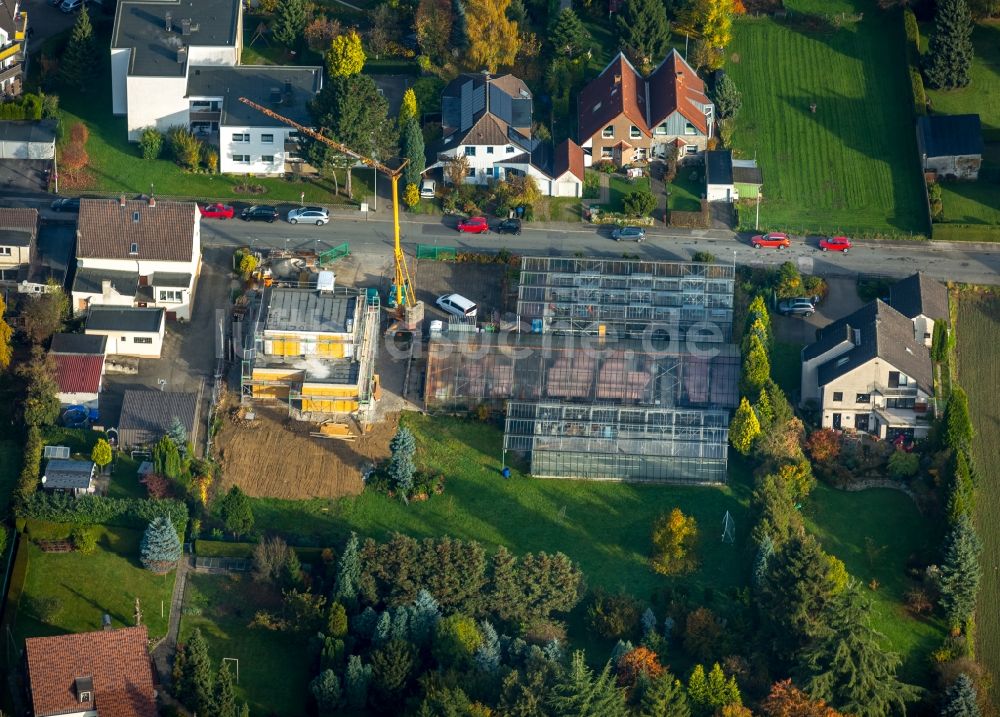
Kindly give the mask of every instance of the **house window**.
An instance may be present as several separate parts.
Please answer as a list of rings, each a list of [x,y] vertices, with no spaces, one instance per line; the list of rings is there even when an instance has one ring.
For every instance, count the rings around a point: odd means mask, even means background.
[[[909,409],[913,409],[916,403],[915,398],[886,398],[886,408]]]
[[[693,135],[697,134],[697,131],[693,124],[689,123],[686,123],[684,133],[686,135]]]
[[[250,163],[250,155],[234,154],[233,159],[234,162],[243,163]]]
[[[232,141],[235,143],[244,143],[250,141],[250,137],[249,133],[237,133],[232,136]]]
[[[182,301],[183,293],[181,290],[159,290],[159,301],[177,303]]]
[[[614,138],[614,125],[608,125],[603,129],[602,134],[602,138]]]
[[[140,220],[140,214],[138,211],[134,211],[132,217],[132,221],[137,224]]]
[[[465,156],[476,156],[476,148],[473,146],[469,146],[465,147]]]
[[[685,145],[685,154],[689,156],[697,155],[698,149],[697,145]]]
[[[486,176],[491,177],[494,175],[494,168],[490,167],[486,169]]]
[[[494,147],[492,146],[488,146],[486,149],[486,153],[489,154],[493,154],[494,152]]]
[[[12,251],[11,247],[0,247],[0,256],[10,256],[12,255]]]
[[[475,168],[471,168],[467,170],[467,175],[465,176],[473,178],[476,176],[476,170]]]
[[[120,341],[124,343],[127,343],[128,339],[128,337],[126,336],[121,336]]]
[[[274,134],[261,134],[261,143],[274,143]]]
[[[92,701],[91,692],[87,691],[80,691],[80,703],[84,703]]]
[[[150,337],[134,337],[134,343],[139,344],[152,344],[154,340]]]
[[[261,157],[261,161],[265,163],[272,164],[274,163],[274,155],[264,155]]]
[[[835,402],[841,402],[843,399],[843,392],[834,392],[833,395],[832,401]]]
[[[601,159],[612,159],[612,148],[608,147],[601,147]]]
[[[138,243],[133,242],[130,246],[130,252],[129,250],[130,255],[137,255],[138,253]]]
[[[634,125],[630,125],[630,138],[638,138],[642,135],[638,127]]]
[[[667,128],[665,122],[657,126],[654,130],[654,134],[658,136],[665,136],[667,133]]]
[[[513,146],[509,145],[506,148],[506,153],[508,154],[512,154],[515,152],[515,148]]]
[[[864,393],[857,393],[856,396],[855,403],[859,403],[866,404],[871,402],[870,394]]]

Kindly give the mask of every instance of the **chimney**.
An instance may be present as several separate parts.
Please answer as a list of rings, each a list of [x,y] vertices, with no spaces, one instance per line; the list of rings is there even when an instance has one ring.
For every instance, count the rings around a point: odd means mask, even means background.
[[[169,10],[165,14],[165,29],[168,33],[172,31],[172,14]]]
[[[119,200],[119,206],[123,209],[126,205],[126,198],[124,194],[121,194]]]
[[[148,205],[151,209],[156,207],[156,202],[155,197],[151,195],[148,201]]]
[[[102,297],[107,300],[111,295],[112,288],[110,280],[105,279],[101,281],[102,289]]]
[[[191,34],[192,27],[190,18],[181,18],[181,31],[182,35],[187,36]]]
[[[178,64],[185,64],[187,60],[187,46],[183,46],[178,48],[176,53],[176,57]]]

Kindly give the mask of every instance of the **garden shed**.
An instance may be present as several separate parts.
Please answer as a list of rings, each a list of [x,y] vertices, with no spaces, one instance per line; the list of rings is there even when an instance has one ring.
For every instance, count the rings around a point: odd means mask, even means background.
[[[727,150],[705,151],[706,187],[706,197],[708,201],[733,202],[742,199],[758,199],[763,183],[761,172],[754,159],[733,159],[731,151]]]
[[[94,479],[96,468],[94,461],[84,460],[62,459],[50,459],[47,464],[42,476],[42,485],[45,490],[57,490],[71,493],[76,496],[95,493]]]
[[[191,393],[159,391],[149,388],[127,389],[124,393],[119,429],[119,440],[122,448],[149,448],[170,431],[176,419],[180,421],[187,434],[190,443],[197,445],[199,406],[199,395]]]
[[[0,121],[0,159],[15,159],[50,160],[55,157],[57,119],[44,119],[42,120],[6,120]]]
[[[917,138],[921,164],[925,173],[933,173],[943,179],[977,180],[982,161],[983,143],[980,118],[978,114],[938,115],[917,117]]]

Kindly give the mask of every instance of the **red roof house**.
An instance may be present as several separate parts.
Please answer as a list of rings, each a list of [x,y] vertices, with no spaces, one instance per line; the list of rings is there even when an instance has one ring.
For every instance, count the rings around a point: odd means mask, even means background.
[[[74,354],[52,353],[56,368],[56,377],[59,391],[58,395],[61,405],[85,405],[89,408],[97,408],[105,366],[105,356],[101,354]]]
[[[98,717],[156,717],[157,713],[146,626],[139,626],[112,630],[26,639],[26,656],[33,712],[35,717],[96,712]]]

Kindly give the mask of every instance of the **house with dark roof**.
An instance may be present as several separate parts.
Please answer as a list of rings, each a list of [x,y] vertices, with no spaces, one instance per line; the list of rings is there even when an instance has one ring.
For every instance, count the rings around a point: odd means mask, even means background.
[[[118,199],[82,199],[77,226],[77,270],[72,289],[73,313],[82,313],[96,305],[117,306],[156,307],[165,309],[167,320],[190,319],[194,292],[201,265],[200,236],[200,213],[194,203],[150,200],[127,200],[123,197]]]
[[[442,168],[455,156],[464,156],[469,166],[465,183],[483,185],[517,175],[531,175],[544,196],[580,196],[582,192],[582,150],[572,142],[565,142],[556,148],[531,136],[533,97],[525,82],[512,75],[493,76],[486,73],[464,73],[446,86],[441,97],[442,139],[427,148],[427,172]],[[580,179],[572,170],[579,165]]]
[[[30,638],[25,641],[25,654],[32,711],[35,717],[72,716],[101,717],[157,717],[156,696],[148,647],[148,634],[145,625],[118,629],[44,637]]]
[[[930,347],[932,344],[935,322],[943,322],[947,326],[949,319],[949,307],[948,290],[944,285],[928,277],[920,271],[897,282],[890,287],[889,302],[891,306],[913,322],[914,339]]]
[[[170,392],[144,388],[127,389],[124,394],[118,429],[120,447],[125,448],[135,448],[150,447],[168,433],[177,420],[183,426],[191,443],[196,445],[199,425],[199,395],[192,393]]]
[[[708,140],[714,133],[714,105],[707,96],[704,82],[676,50],[672,50],[665,59],[645,78],[621,52],[580,93],[578,101],[578,140],[585,153],[586,166],[601,161],[612,161],[617,167],[666,156],[670,146],[676,147],[680,157],[693,156],[706,149]]]
[[[90,336],[104,337],[106,342],[106,356],[124,356],[142,358],[160,358],[165,331],[165,311],[161,308],[122,307],[95,305],[89,309],[85,326],[85,333]]]
[[[15,96],[20,95],[23,83],[24,61],[27,56],[27,33],[28,17],[26,7],[27,3],[20,0],[9,0],[0,4],[0,94]]]
[[[741,199],[757,199],[760,195],[762,184],[762,174],[754,159],[734,159],[730,150],[705,151],[706,200],[711,201],[735,202]]]
[[[19,282],[27,278],[29,268],[37,250],[38,210],[29,208],[0,208],[0,280],[7,282]]]
[[[933,173],[943,179],[953,179],[976,180],[982,163],[983,143],[980,117],[977,113],[963,115],[931,115],[917,117],[917,142],[922,167],[925,173]]]
[[[909,316],[885,302],[877,300],[819,330],[816,341],[802,349],[801,390],[801,405],[814,404],[821,410],[821,426],[835,429],[862,431],[878,437],[891,439],[899,435],[918,438],[926,435],[935,414],[933,367],[929,349],[917,324],[922,314]],[[936,302],[940,297],[928,290],[928,303]],[[909,293],[904,286],[899,297]],[[937,308],[928,307],[928,311],[938,312]]]
[[[41,479],[42,486],[44,490],[67,492],[77,496],[94,493],[96,489],[94,479],[96,472],[95,462],[88,460],[60,459],[53,458],[48,460]]]
[[[143,128],[151,125],[163,131],[174,125],[186,126],[219,146],[221,172],[275,175],[292,170],[292,165],[301,161],[294,129],[271,119],[238,101],[243,96],[301,123],[309,124],[308,104],[322,88],[323,67],[240,65],[243,42],[243,3],[237,0],[178,0],[171,1],[121,0],[117,7],[111,45],[113,113],[126,116],[129,141],[137,141]]]
[[[57,333],[51,338],[50,353],[54,355],[66,354],[73,355],[106,355],[107,337],[100,335],[91,335],[72,333]]]

